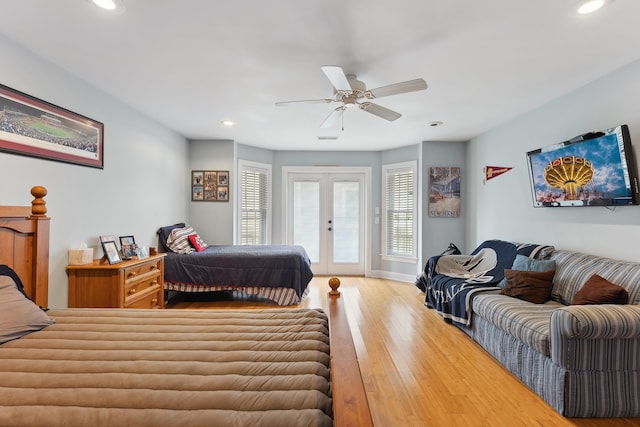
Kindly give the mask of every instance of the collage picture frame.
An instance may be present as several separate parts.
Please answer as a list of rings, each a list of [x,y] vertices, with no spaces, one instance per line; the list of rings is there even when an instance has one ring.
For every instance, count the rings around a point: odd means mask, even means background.
[[[219,202],[229,202],[229,170],[192,170],[191,177],[191,185],[192,201]]]

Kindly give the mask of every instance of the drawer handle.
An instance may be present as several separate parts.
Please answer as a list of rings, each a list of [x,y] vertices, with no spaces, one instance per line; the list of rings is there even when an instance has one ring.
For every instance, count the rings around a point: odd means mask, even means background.
[[[151,267],[150,265],[150,270],[152,271],[158,268],[157,267],[156,265],[152,265]]]
[[[137,272],[133,272],[129,273],[128,277],[133,277],[137,276]]]
[[[153,298],[152,300],[151,298],[151,304],[153,305],[157,305],[158,301],[158,299],[157,298]]]
[[[136,293],[137,292],[136,288],[131,288],[128,293],[130,295],[132,295]]]

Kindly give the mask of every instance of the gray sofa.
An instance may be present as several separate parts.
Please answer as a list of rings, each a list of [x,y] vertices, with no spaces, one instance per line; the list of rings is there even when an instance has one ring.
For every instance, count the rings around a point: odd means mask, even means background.
[[[569,251],[557,250],[550,256],[556,263],[556,272],[553,281],[551,300],[543,304],[536,304],[501,294],[497,290],[478,293],[473,298],[471,305],[471,324],[461,328],[559,413],[568,417],[640,417],[640,305],[640,263],[621,261]],[[626,289],[629,295],[628,305],[569,305],[580,288],[594,273]]]

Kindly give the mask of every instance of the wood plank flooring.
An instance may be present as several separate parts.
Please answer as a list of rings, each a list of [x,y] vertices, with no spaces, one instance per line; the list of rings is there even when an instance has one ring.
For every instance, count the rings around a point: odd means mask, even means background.
[[[640,418],[614,419],[570,419],[561,416],[456,327],[446,324],[439,315],[423,306],[424,296],[414,285],[389,280],[355,277],[342,277],[340,290],[345,301],[351,329],[375,426],[540,426],[617,427],[640,426]],[[258,301],[219,300],[198,298],[191,300],[184,299],[168,306],[174,309],[231,308],[263,309],[274,305]],[[327,309],[328,277],[317,277],[312,280],[309,294],[299,306]]]

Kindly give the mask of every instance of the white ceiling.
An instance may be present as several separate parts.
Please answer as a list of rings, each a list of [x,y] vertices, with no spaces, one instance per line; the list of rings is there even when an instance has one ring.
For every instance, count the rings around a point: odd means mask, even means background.
[[[122,0],[127,10],[120,15],[103,12],[85,0],[5,0],[0,15],[0,32],[10,39],[190,139],[230,139],[245,144],[273,149],[320,150],[377,150],[409,145],[428,140],[466,140],[640,58],[640,0],[617,0],[597,14],[581,18],[571,12],[576,0],[208,0]],[[374,102],[404,114],[392,123],[357,109],[346,110],[343,129],[320,130],[319,125],[337,104],[321,104],[275,107],[274,102],[332,97],[332,86],[319,68],[323,65],[339,65],[372,88],[423,77],[430,87],[424,91],[381,98]],[[238,123],[230,129],[220,124],[225,118]],[[317,136],[339,136],[336,141],[320,141]],[[431,121],[444,121],[443,127],[429,127]]]

